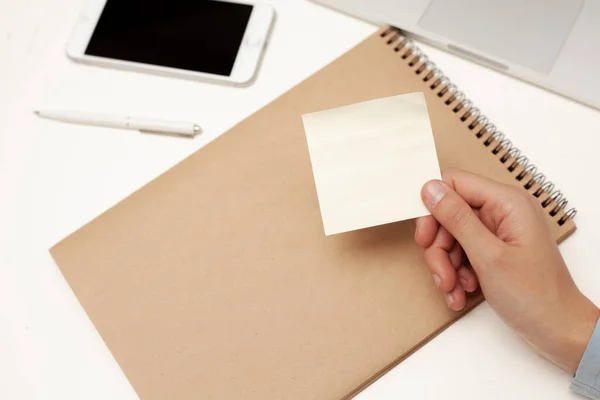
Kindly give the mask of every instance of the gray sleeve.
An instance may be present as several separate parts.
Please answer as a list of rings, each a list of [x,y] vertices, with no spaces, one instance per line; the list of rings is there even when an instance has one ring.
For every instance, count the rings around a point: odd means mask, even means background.
[[[571,390],[577,393],[590,398],[600,400],[600,320],[596,326],[595,330],[585,351],[579,366],[570,387]]]

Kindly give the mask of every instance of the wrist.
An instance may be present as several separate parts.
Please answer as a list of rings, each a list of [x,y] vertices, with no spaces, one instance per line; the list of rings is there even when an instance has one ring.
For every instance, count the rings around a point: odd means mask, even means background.
[[[555,354],[550,359],[556,364],[570,373],[575,374],[585,351],[600,317],[600,310],[588,299],[581,294],[582,299],[577,306],[571,305],[568,310],[569,316],[562,321],[562,326],[558,331],[559,333],[555,339]]]

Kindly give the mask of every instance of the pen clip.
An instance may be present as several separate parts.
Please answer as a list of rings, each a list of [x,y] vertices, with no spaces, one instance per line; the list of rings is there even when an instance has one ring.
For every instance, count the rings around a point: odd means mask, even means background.
[[[142,133],[155,134],[173,136],[177,136],[191,138],[195,137],[198,134],[202,133],[202,129],[198,124],[194,124],[192,132],[171,132],[159,131],[144,129],[142,129],[138,130]]]
[[[192,138],[195,136],[196,132],[190,133],[174,133],[161,131],[145,130],[139,130],[139,132],[147,134],[154,134],[166,136],[176,136],[181,137]]]

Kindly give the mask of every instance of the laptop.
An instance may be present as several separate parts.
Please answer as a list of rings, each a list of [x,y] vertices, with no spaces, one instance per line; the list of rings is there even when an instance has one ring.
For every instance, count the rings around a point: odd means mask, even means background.
[[[489,67],[514,76],[590,106],[600,109],[600,0],[312,0],[329,7],[378,24],[389,24],[422,41]]]

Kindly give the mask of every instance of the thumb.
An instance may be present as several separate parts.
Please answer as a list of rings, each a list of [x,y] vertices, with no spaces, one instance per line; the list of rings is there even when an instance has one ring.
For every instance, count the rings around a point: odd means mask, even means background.
[[[449,186],[443,182],[438,180],[434,180],[425,184],[422,190],[422,196],[425,204],[434,217],[460,244],[468,255],[481,254],[482,251],[488,251],[500,241],[483,223],[465,200]]]

